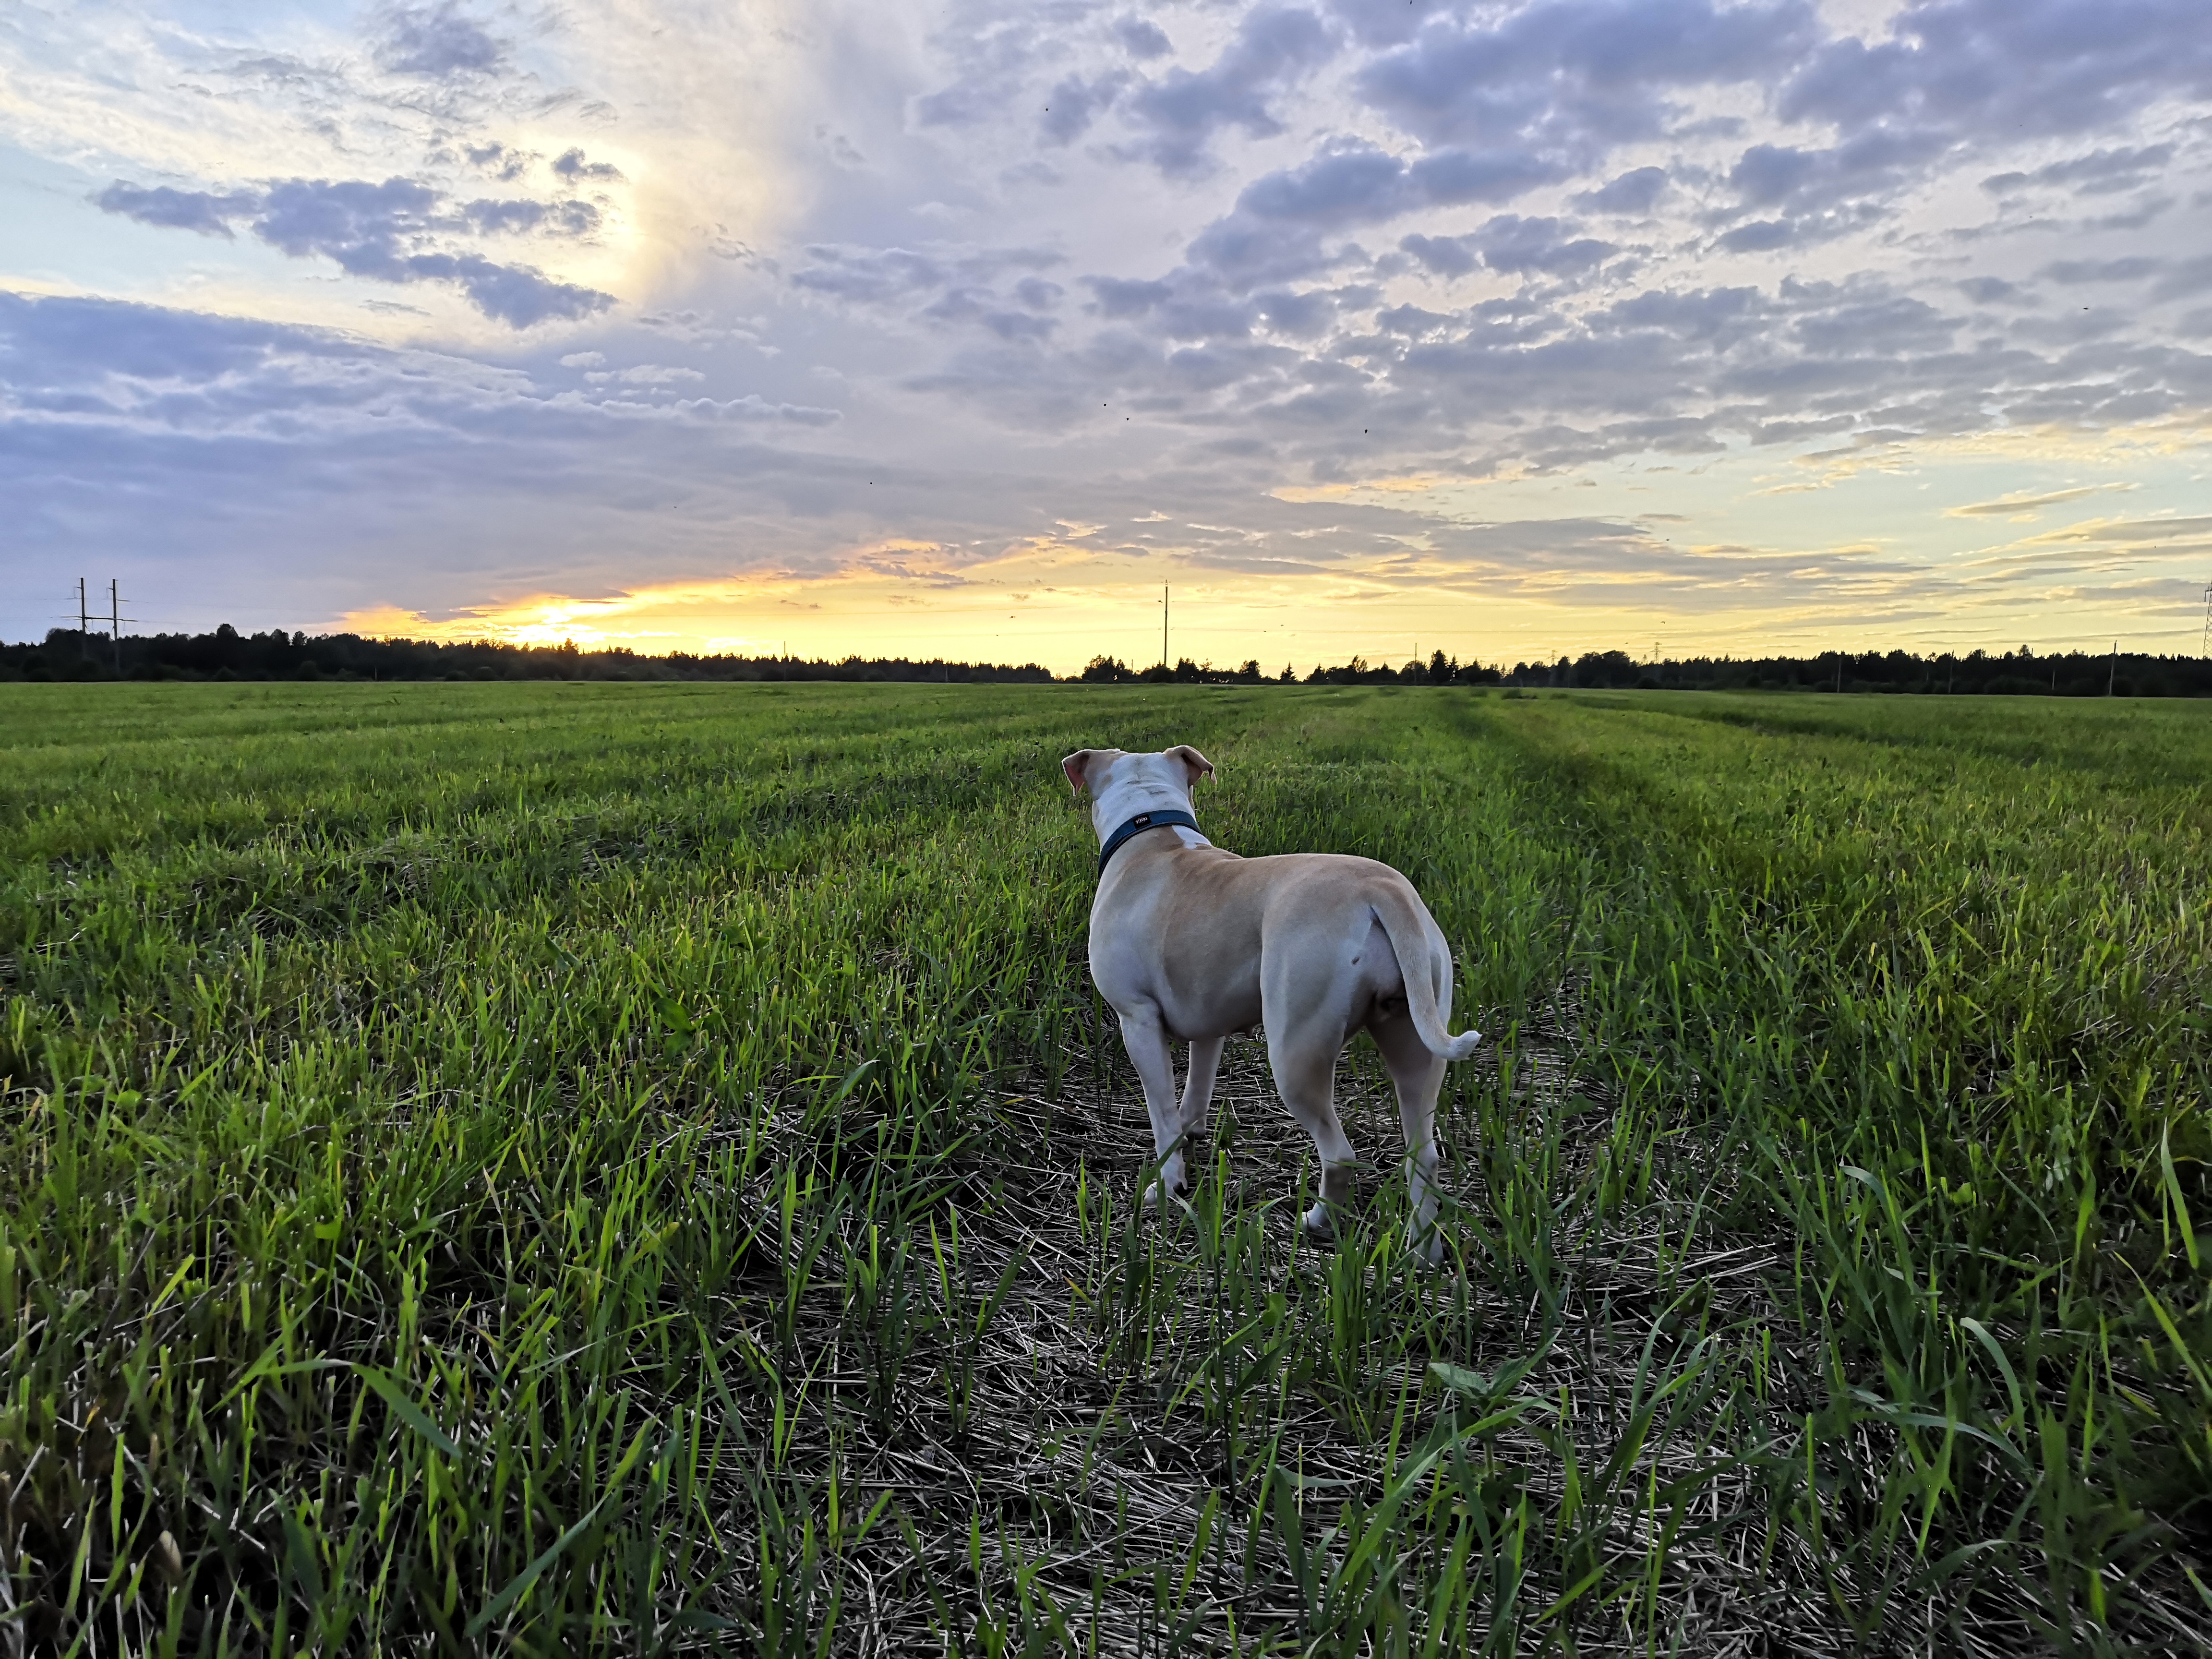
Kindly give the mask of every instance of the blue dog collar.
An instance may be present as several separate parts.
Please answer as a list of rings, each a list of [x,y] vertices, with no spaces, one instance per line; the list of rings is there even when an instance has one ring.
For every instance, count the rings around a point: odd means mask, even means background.
[[[1178,809],[1162,809],[1138,814],[1117,828],[1106,840],[1099,854],[1098,871],[1102,878],[1110,860],[1129,840],[1152,829],[1178,826],[1197,830],[1197,822],[1192,813]]]

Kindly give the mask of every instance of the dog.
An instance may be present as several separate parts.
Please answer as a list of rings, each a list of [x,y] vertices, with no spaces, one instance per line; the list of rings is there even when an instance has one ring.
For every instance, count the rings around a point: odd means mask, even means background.
[[[1160,1170],[1146,1200],[1161,1205],[1185,1189],[1183,1142],[1203,1130],[1226,1036],[1263,1025],[1275,1085],[1287,1109],[1313,1139],[1321,1163],[1320,1197],[1301,1220],[1310,1237],[1334,1240],[1335,1212],[1352,1196],[1355,1156],[1333,1105],[1334,1063],[1346,1043],[1361,1028],[1371,1033],[1394,1084],[1406,1139],[1412,1214],[1408,1246],[1431,1265],[1442,1257],[1437,1226],[1435,1108],[1447,1061],[1466,1058],[1480,1042],[1480,1033],[1449,1034],[1452,957],[1441,932],[1408,878],[1384,863],[1346,854],[1290,854],[1244,860],[1200,835],[1190,794],[1216,768],[1193,746],[1181,745],[1155,754],[1084,749],[1065,757],[1062,769],[1079,798],[1086,790],[1101,849],[1099,882],[1091,915],[1089,954],[1093,981],[1118,1016],[1125,1046],[1142,1082]],[[1170,1040],[1188,1042],[1188,1073],[1178,1105]]]

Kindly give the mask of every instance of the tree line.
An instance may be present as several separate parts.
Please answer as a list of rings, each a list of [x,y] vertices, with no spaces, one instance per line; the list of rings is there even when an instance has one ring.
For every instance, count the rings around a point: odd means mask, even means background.
[[[1008,665],[928,659],[848,657],[835,661],[724,653],[642,655],[623,647],[585,650],[567,641],[556,646],[526,646],[485,640],[447,641],[373,638],[350,634],[313,635],[279,629],[244,635],[226,623],[210,633],[110,637],[56,628],[38,645],[0,646],[0,678],[32,680],[132,679],[426,681],[574,680],[581,681],[893,681],[922,683],[1049,683],[1055,676],[1039,664]]]
[[[1045,666],[851,655],[837,659],[677,653],[647,657],[628,649],[388,639],[275,630],[243,635],[226,623],[210,633],[109,636],[56,628],[40,642],[0,646],[0,680],[361,680],[817,681],[961,684],[1053,682]],[[2036,652],[2025,646],[2000,654],[1832,652],[1810,657],[1701,657],[1640,660],[1619,649],[1506,665],[1462,660],[1444,651],[1395,665],[1356,656],[1344,665],[1267,672],[1255,659],[1230,669],[1190,659],[1136,669],[1102,653],[1071,678],[1090,684],[1396,684],[1663,690],[1695,690],[1976,695],[2212,696],[2212,661],[2198,656]]]
[[[1565,689],[1746,690],[1970,695],[2212,696],[2212,659],[2118,652],[2039,653],[2024,646],[1996,656],[1983,651],[1923,655],[1903,651],[1823,653],[1810,657],[1701,657],[1642,660],[1618,649],[1497,666],[1459,659],[1443,651],[1397,665],[1354,658],[1339,667],[1317,665],[1301,677],[1287,663],[1278,675],[1267,673],[1255,659],[1228,672],[1183,659],[1172,668],[1159,664],[1137,671],[1110,657],[1096,657],[1077,678],[1091,682],[1463,685]]]

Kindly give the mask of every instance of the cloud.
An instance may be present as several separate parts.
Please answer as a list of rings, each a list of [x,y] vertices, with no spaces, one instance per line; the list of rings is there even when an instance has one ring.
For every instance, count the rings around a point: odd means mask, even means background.
[[[2027,171],[2013,170],[1984,178],[1981,188],[1997,195],[2014,194],[2033,186],[2070,186],[2081,196],[2107,194],[2129,190],[2162,173],[2174,159],[2175,149],[2170,143],[2149,146],[2102,149]]]
[[[251,194],[181,191],[167,186],[142,188],[118,182],[107,186],[94,201],[102,210],[160,228],[188,229],[230,240],[234,235],[231,221],[253,213],[261,198]]]
[[[1613,244],[1573,234],[1573,228],[1559,218],[1541,217],[1527,218],[1508,214],[1492,218],[1474,237],[1486,265],[1501,273],[1561,275],[1583,271],[1617,251]]]
[[[1237,128],[1253,137],[1272,137],[1284,129],[1274,112],[1274,100],[1336,54],[1340,44],[1335,33],[1312,10],[1269,4],[1246,13],[1235,36],[1212,64],[1198,72],[1176,68],[1135,89],[1127,99],[1127,117],[1144,135],[1124,152],[1145,159],[1169,175],[1202,172],[1212,163],[1208,145],[1223,128]]]
[[[1565,221],[1547,217],[1526,218],[1510,214],[1494,216],[1478,231],[1456,237],[1434,238],[1414,234],[1402,239],[1399,246],[1431,270],[1447,276],[1466,275],[1478,262],[1501,274],[1565,276],[1588,270],[1617,250],[1613,243],[1574,236]]]
[[[1990,305],[2003,302],[2033,302],[2026,292],[2016,284],[2005,279],[1991,276],[1979,276],[1960,280],[1956,285],[1969,299],[1978,304]]]
[[[580,285],[562,283],[529,267],[502,264],[471,252],[453,252],[435,246],[440,237],[459,229],[490,234],[550,228],[574,236],[598,226],[598,211],[583,203],[476,202],[449,211],[441,193],[416,179],[395,176],[379,183],[295,179],[279,181],[257,191],[195,192],[112,184],[94,201],[103,210],[149,223],[230,237],[235,222],[244,222],[257,238],[294,258],[327,257],[350,276],[387,283],[445,283],[459,288],[483,314],[520,330],[542,321],[585,319],[611,307],[613,296]]]
[[[1376,57],[1353,77],[1358,94],[1406,131],[1429,143],[1525,146],[1587,166],[1615,144],[1661,134],[1674,111],[1668,95],[1678,89],[1761,81],[1791,68],[1819,35],[1817,12],[1804,0],[1717,7],[1708,0],[1543,0],[1510,11],[1434,16],[1409,40]]]
[[[2174,262],[2153,286],[2149,293],[2154,300],[2165,301],[2192,295],[2212,289],[2212,253]]]
[[[1132,15],[1126,15],[1115,20],[1112,27],[1115,37],[1126,52],[1141,60],[1148,60],[1168,55],[1172,50],[1172,44],[1164,32],[1149,20]]]
[[[656,521],[655,539],[711,557],[734,519],[832,512],[845,486],[838,466],[775,442],[836,424],[839,411],[761,392],[721,402],[602,403],[538,389],[528,375],[436,352],[384,349],[331,331],[106,301],[0,294],[0,491],[20,508],[10,533],[27,556],[46,558],[95,542],[174,607],[146,611],[159,626],[210,626],[190,606],[241,605],[248,614],[309,624],[351,602],[332,600],[372,576],[434,603],[454,589],[480,596],[501,568],[605,566],[641,489],[659,504],[689,499],[692,513]],[[781,538],[795,553],[820,545],[819,537]]]
[[[1597,190],[1583,193],[1575,198],[1577,204],[1593,211],[1622,215],[1643,215],[1650,213],[1668,185],[1666,170],[1653,165],[1626,171]]]
[[[1553,168],[1536,156],[1515,153],[1479,155],[1458,150],[1433,151],[1409,161],[1376,147],[1357,142],[1339,144],[1299,166],[1264,175],[1243,190],[1231,212],[1210,225],[1190,243],[1187,258],[1237,287],[1292,280],[1322,271],[1346,256],[1325,249],[1325,235],[1396,218],[1426,209],[1510,200],[1558,176]]]
[[[1093,309],[1108,319],[1123,319],[1140,316],[1173,297],[1173,284],[1157,279],[1127,279],[1096,275],[1082,279],[1093,293],[1097,301]]]
[[[2008,517],[2033,514],[2044,508],[2102,492],[2111,486],[2089,484],[2035,495],[2010,496],[1948,508],[1946,516],[1963,518]]]
[[[2138,281],[2156,272],[2165,261],[2148,256],[2130,256],[2103,260],[2081,259],[2055,261],[2045,266],[2039,274],[2051,280],[2068,285]]]
[[[486,75],[500,67],[505,58],[504,49],[482,26],[468,17],[456,0],[447,0],[431,7],[389,9],[383,16],[374,53],[378,65],[388,72],[440,79]]]
[[[842,418],[840,411],[833,409],[780,402],[772,403],[756,394],[749,394],[740,398],[719,402],[709,399],[684,400],[675,406],[684,413],[717,419],[738,422],[778,422],[818,428],[834,424]]]
[[[2202,99],[2212,94],[2212,37],[2194,0],[1916,0],[1893,15],[1886,37],[1871,41],[1844,34],[1821,46],[1781,87],[1777,107],[1785,121],[1829,121],[1855,131],[1881,124],[1897,131],[1968,138],[2066,136],[2124,128],[2138,112],[2161,95]]]
[[[1086,132],[1099,116],[1112,106],[1131,79],[1125,72],[1113,71],[1087,81],[1072,75],[1054,87],[1042,112],[1042,128],[1048,140],[1057,145],[1068,144]]]
[[[620,170],[609,162],[588,162],[581,148],[572,148],[562,154],[551,163],[552,171],[568,180],[622,180],[624,176]]]
[[[502,181],[511,181],[520,177],[538,157],[532,153],[518,150],[495,140],[481,144],[464,146],[463,154],[470,164],[483,169]]]
[[[588,237],[599,230],[603,221],[600,210],[592,204],[574,199],[550,203],[514,198],[478,199],[461,205],[456,211],[471,229],[480,234],[523,234],[539,230],[572,237]]]
[[[1862,228],[1886,214],[1892,201],[1949,146],[1942,134],[1875,131],[1853,136],[1830,148],[1814,149],[1766,143],[1743,150],[1727,176],[1737,197],[1737,211],[1762,215],[1722,235],[1719,245],[1730,252],[1760,252],[1831,238]]]
[[[418,254],[407,256],[399,267],[403,274],[388,281],[446,281],[458,285],[482,313],[519,330],[544,321],[585,319],[612,307],[613,296],[583,286],[556,282],[527,268],[499,264],[477,255]]]
[[[1060,264],[1060,255],[1042,249],[928,243],[910,248],[817,244],[804,250],[810,263],[790,278],[792,287],[811,295],[942,325],[973,324],[1003,340],[1035,342],[1050,336],[1054,319],[1037,314],[1055,306],[1063,290],[1035,273]],[[1001,293],[995,284],[1017,270],[1011,294]]]
[[[707,377],[698,370],[683,367],[641,363],[623,370],[594,372],[586,375],[586,381],[596,383],[615,383],[636,386],[659,386],[702,380]],[[598,358],[599,354],[577,354]]]

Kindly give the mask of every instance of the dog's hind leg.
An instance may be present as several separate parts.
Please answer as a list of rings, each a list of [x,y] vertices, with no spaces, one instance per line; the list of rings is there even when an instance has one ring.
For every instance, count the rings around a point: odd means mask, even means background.
[[[1434,1222],[1437,1206],[1435,1186],[1438,1158],[1434,1136],[1435,1109],[1447,1062],[1427,1048],[1410,1018],[1399,1013],[1370,1020],[1368,1028],[1380,1050],[1395,1087],[1406,1139],[1410,1218],[1407,1246],[1425,1263],[1434,1267],[1442,1258],[1442,1239]]]
[[[1148,1008],[1119,1014],[1125,1048],[1142,1084],[1155,1141],[1155,1156],[1162,1160],[1158,1177],[1143,1195],[1146,1203],[1156,1205],[1181,1194],[1185,1186],[1184,1163],[1180,1144],[1183,1131],[1181,1113],[1177,1109],[1173,1061],[1167,1033],[1156,1009]]]
[[[1270,1061],[1279,1093],[1295,1118],[1312,1138],[1321,1161],[1320,1195],[1302,1219],[1308,1235],[1320,1241],[1334,1238],[1334,1211],[1353,1194],[1355,1152],[1341,1127],[1334,1103],[1334,1073],[1344,1036],[1340,1031],[1282,1036],[1271,1010],[1267,1022]]]

